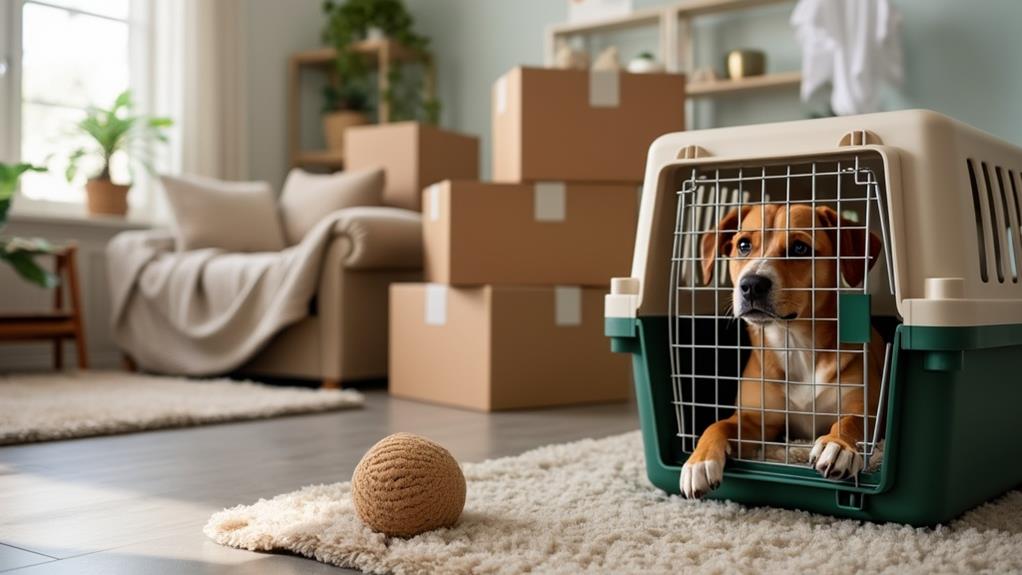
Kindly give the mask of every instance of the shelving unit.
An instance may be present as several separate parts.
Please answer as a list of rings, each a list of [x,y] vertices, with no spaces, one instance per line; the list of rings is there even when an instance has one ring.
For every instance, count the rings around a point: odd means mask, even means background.
[[[342,169],[344,162],[343,154],[329,150],[302,150],[301,145],[301,74],[306,70],[326,74],[329,81],[335,83],[343,80],[337,77],[335,68],[336,52],[335,48],[319,48],[294,54],[289,58],[288,71],[288,129],[289,156],[291,166]],[[390,39],[360,41],[353,46],[355,51],[364,55],[377,70],[377,86],[379,94],[385,94],[389,88],[389,72],[394,62],[422,62],[428,69],[425,89],[430,97],[434,96],[435,86],[433,62],[422,59],[419,54]],[[384,98],[377,103],[377,121],[384,124],[390,121],[390,111],[388,103]]]
[[[749,77],[736,80],[725,79],[696,82],[688,82],[687,97],[709,97],[733,93],[768,89],[773,88],[796,87],[801,84],[801,72],[782,72]]]
[[[568,39],[577,36],[653,27],[658,29],[660,53],[659,58],[668,72],[684,72],[690,74],[694,68],[694,55],[692,21],[696,17],[792,2],[792,0],[684,0],[671,5],[635,11],[631,15],[592,22],[559,24],[548,27],[546,41],[546,63],[549,67],[554,61],[555,49],[558,39]],[[724,79],[688,83],[688,98],[706,98],[771,89],[797,87],[801,81],[801,73],[796,71],[774,73],[735,80]]]

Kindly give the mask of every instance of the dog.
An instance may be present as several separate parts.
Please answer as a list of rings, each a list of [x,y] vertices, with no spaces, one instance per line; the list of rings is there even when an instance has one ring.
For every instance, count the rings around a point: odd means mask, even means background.
[[[874,409],[878,402],[884,344],[876,329],[872,329],[868,365],[864,365],[860,346],[839,346],[836,320],[838,292],[842,275],[849,288],[860,285],[883,249],[880,238],[829,208],[796,203],[791,205],[753,204],[731,209],[713,230],[702,235],[700,248],[704,283],[709,285],[718,257],[728,256],[728,271],[732,284],[733,315],[745,323],[751,343],[751,353],[742,375],[735,414],[707,426],[679,475],[681,492],[686,498],[700,498],[721,485],[726,458],[736,446],[740,455],[764,441],[774,441],[788,433],[787,439],[815,439],[808,462],[824,477],[836,480],[855,476],[864,465],[855,443],[864,439],[863,373],[869,373],[869,406]],[[816,413],[816,417],[790,414],[786,424],[784,412],[763,410],[789,410]],[[839,404],[837,387],[815,383],[842,383]],[[848,349],[851,353],[835,353],[839,349]]]

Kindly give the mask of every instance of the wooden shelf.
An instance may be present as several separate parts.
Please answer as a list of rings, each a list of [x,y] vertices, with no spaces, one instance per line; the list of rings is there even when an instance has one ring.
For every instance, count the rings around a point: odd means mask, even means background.
[[[377,60],[383,57],[389,57],[390,60],[407,62],[423,60],[421,55],[396,42],[389,40],[364,40],[353,45],[353,49],[358,52]],[[331,47],[324,47],[295,53],[291,56],[292,60],[295,64],[305,66],[331,66],[336,60],[336,50]]]
[[[330,150],[309,150],[296,153],[292,160],[292,165],[307,167],[313,167],[342,168],[344,164],[344,158],[342,153]]]
[[[567,35],[583,33],[607,32],[658,23],[665,13],[663,8],[659,7],[636,11],[628,15],[614,18],[597,20],[586,22],[557,24],[550,27],[548,31],[555,35]]]
[[[679,17],[691,17],[710,14],[718,14],[726,12],[749,9],[787,2],[791,2],[793,0],[683,0],[666,8]]]
[[[343,82],[334,64],[336,60],[336,50],[330,46],[291,54],[288,64],[288,154],[291,166],[319,167],[333,169],[342,169],[344,165],[343,155],[335,151],[323,150],[302,150],[300,133],[303,75],[306,71],[325,76],[328,82],[336,86]],[[376,94],[386,94],[390,88],[390,71],[396,62],[421,62],[425,68],[424,89],[431,97],[435,97],[435,75],[434,64],[428,55],[408,48],[391,39],[361,41],[352,45],[354,50],[365,55],[376,72]],[[377,103],[377,123],[388,123],[391,119],[389,100],[381,97]]]
[[[801,73],[797,71],[761,75],[736,80],[724,79],[688,83],[687,96],[692,97],[707,97],[730,94],[748,91],[798,86],[801,81]]]

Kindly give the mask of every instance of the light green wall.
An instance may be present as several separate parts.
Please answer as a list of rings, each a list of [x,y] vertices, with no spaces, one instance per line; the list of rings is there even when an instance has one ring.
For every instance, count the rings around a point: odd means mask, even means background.
[[[1018,39],[1022,31],[1022,0],[893,0],[904,16],[903,33],[907,81],[894,106],[931,108],[957,118],[1022,146],[1022,72]],[[542,65],[544,32],[548,25],[566,20],[566,0],[405,0],[417,20],[419,29],[432,38],[439,64],[439,89],[444,105],[443,121],[446,126],[483,136],[484,177],[489,175],[490,86],[502,73],[518,64]],[[248,0],[250,171],[253,178],[266,179],[280,186],[286,171],[285,66],[288,53],[318,45],[321,23],[320,0]],[[702,21],[697,41],[707,63],[717,63],[724,51],[741,46],[766,49],[771,70],[798,68],[799,54],[786,20],[791,4],[756,10],[744,16]],[[697,107],[695,124],[730,125],[805,117],[807,110],[797,102],[793,89],[747,97],[736,97]],[[651,34],[638,33],[599,39],[598,45],[618,42],[627,58],[656,40]],[[318,139],[317,101],[306,102],[305,133]],[[635,0],[637,8],[665,3],[657,0]],[[319,95],[309,90],[312,101]]]
[[[1022,27],[1022,3],[1018,0],[984,0],[972,3],[955,0],[894,0],[904,17],[903,36],[907,79],[902,93],[891,102],[894,107],[923,107],[943,112],[1015,143],[1022,144],[1022,73],[1018,40]],[[416,17],[420,30],[431,37],[438,57],[440,94],[444,104],[444,123],[456,129],[484,136],[484,174],[489,174],[490,90],[493,81],[509,68],[519,64],[542,65],[545,26],[566,20],[565,0],[405,0]],[[799,55],[786,19],[791,7],[780,6],[756,11],[744,17],[709,20],[700,25],[699,47],[716,54],[711,62],[732,47],[753,47],[767,50],[772,69],[797,69]],[[697,109],[696,122],[729,125],[805,117],[809,111],[797,103],[794,90],[747,97],[736,97]],[[619,42],[630,49],[654,39],[635,34],[603,42]],[[664,2],[636,0],[637,8]]]

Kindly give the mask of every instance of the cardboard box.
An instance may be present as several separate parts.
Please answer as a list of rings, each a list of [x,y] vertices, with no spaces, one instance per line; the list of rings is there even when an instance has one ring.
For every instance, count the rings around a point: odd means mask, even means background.
[[[627,400],[631,396],[630,361],[626,356],[612,353],[603,334],[603,300],[606,290],[574,287],[488,287],[456,288],[437,284],[392,284],[390,294],[390,343],[389,392],[395,396],[486,411],[583,403]]]
[[[581,184],[575,183],[504,184],[464,181],[445,181],[424,190],[425,208],[423,222],[426,280],[431,282],[459,285],[505,284],[530,285],[574,284],[607,287],[612,277],[629,276],[637,222],[639,187],[634,185]]]
[[[421,211],[421,192],[430,184],[447,179],[479,179],[479,141],[477,137],[458,133],[417,122],[402,122],[349,128],[345,133],[345,168],[353,170],[383,167],[386,173],[384,203],[389,206]]]
[[[641,74],[613,71],[597,71],[530,68],[516,68],[497,80],[493,89],[493,125],[492,170],[494,182],[529,182],[547,180],[599,182],[639,182],[643,180],[646,156],[650,145],[659,135],[684,130],[685,79],[683,75],[661,73]]]

